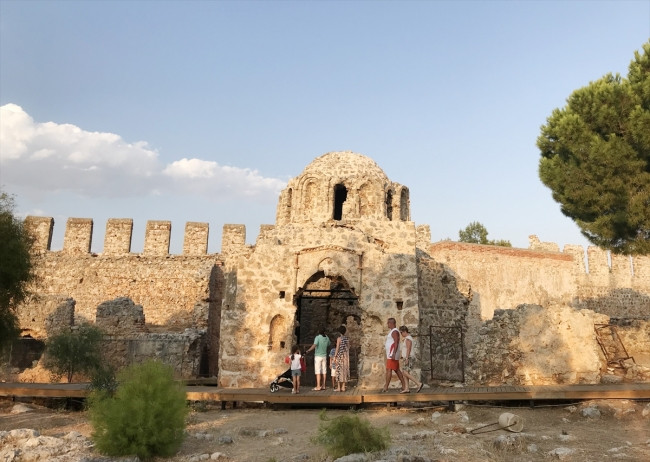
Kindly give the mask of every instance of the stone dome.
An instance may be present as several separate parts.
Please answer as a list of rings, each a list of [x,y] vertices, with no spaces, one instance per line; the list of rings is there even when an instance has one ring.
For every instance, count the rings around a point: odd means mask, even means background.
[[[292,223],[312,223],[316,224],[331,221],[355,221],[369,219],[390,221],[397,220],[406,221],[410,220],[408,189],[401,185],[391,182],[381,168],[370,158],[354,152],[345,151],[327,153],[313,160],[300,175],[292,179],[280,195],[276,218],[276,225]]]
[[[370,178],[389,183],[387,176],[374,160],[364,155],[348,151],[334,152],[327,153],[313,160],[310,164],[306,166],[300,176],[311,176],[316,177],[320,176],[346,178],[350,179],[357,178]]]

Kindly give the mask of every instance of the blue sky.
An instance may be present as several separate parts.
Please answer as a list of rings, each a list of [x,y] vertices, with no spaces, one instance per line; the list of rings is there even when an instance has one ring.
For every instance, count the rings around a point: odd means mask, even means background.
[[[67,217],[94,218],[93,251],[101,251],[107,218],[134,218],[133,252],[141,252],[146,220],[172,220],[172,254],[180,252],[185,221],[210,223],[209,252],[219,252],[223,224],[245,223],[248,243],[254,242],[261,224],[273,224],[279,190],[315,158],[329,151],[350,150],[372,157],[391,179],[410,188],[412,221],[431,226],[432,240],[457,239],[459,230],[477,220],[489,230],[489,239],[509,239],[515,247],[527,248],[529,234],[537,234],[542,241],[588,245],[573,222],[564,216],[537,174],[539,154],[535,144],[541,126],[554,108],[563,106],[570,93],[609,72],[625,75],[634,54],[650,36],[650,1],[355,1],[319,2],[269,1],[0,1],[0,183],[5,191],[16,195],[18,213],[55,217],[54,250],[60,250]]]

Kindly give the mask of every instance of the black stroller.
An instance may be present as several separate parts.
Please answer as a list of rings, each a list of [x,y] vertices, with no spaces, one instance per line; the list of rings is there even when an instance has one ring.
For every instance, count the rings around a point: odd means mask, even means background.
[[[285,371],[285,372],[281,374],[273,380],[270,384],[270,391],[273,393],[279,391],[280,387],[289,388],[293,388],[292,372],[290,368]]]

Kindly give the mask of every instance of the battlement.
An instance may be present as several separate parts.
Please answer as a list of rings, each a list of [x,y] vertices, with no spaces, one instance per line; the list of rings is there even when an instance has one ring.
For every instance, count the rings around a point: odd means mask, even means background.
[[[102,254],[112,256],[125,255],[131,253],[131,247],[133,231],[133,219],[124,219],[112,218],[107,221]],[[71,254],[91,253],[94,221],[88,218],[68,218],[66,225],[62,252]],[[152,256],[162,256],[169,255],[171,228],[171,222],[150,220],[146,225],[143,255]],[[209,223],[186,222],[182,254],[189,256],[199,256],[208,254]],[[51,217],[45,217],[27,216],[24,223],[34,239],[33,249],[38,252],[50,251],[55,220]]]
[[[583,247],[578,245],[566,245],[561,253],[572,256],[578,273],[588,274],[593,279],[603,278],[604,279],[612,277],[619,283],[628,284],[633,280],[650,282],[650,256],[637,256],[619,255],[595,246],[588,246],[586,256],[587,266],[585,266],[585,252]],[[559,247],[556,243],[548,242],[540,242],[536,235],[530,235],[529,240],[529,250],[542,251],[553,253],[560,253]]]

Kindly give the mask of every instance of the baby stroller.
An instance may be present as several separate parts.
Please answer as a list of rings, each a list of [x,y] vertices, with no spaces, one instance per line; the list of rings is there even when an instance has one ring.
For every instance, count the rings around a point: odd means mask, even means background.
[[[293,388],[292,372],[290,368],[284,372],[274,379],[270,384],[270,391],[273,393],[277,391],[282,387],[287,388]]]

